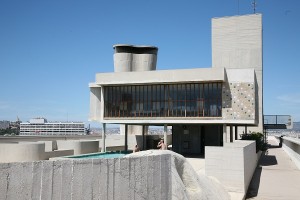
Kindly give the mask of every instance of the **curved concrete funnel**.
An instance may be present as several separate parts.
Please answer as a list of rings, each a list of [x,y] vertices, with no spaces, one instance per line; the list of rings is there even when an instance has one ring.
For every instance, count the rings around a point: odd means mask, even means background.
[[[156,70],[157,56],[158,48],[154,46],[139,46],[123,44],[118,44],[113,46],[114,50],[114,71],[117,72],[141,71],[147,71]]]

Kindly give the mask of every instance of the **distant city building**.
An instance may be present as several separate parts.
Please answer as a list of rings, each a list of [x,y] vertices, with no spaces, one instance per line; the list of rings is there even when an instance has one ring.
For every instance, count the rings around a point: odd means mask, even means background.
[[[20,126],[20,135],[84,135],[85,133],[84,123],[82,122],[47,122],[47,119],[43,118],[33,118],[35,119],[30,119],[30,121],[25,123],[21,123]]]
[[[0,129],[5,129],[9,128],[9,126],[10,122],[8,121],[0,121]]]

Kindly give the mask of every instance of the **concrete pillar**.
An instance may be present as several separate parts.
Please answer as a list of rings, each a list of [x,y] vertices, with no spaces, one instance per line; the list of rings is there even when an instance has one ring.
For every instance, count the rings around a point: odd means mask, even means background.
[[[235,126],[235,140],[238,140],[238,126]]]
[[[166,146],[168,146],[167,133],[167,124],[164,124],[164,142]]]
[[[142,135],[142,150],[145,150],[145,127],[143,124]]]
[[[129,125],[125,124],[125,151],[128,151],[128,126]]]
[[[232,144],[233,140],[233,127],[234,126],[230,125],[230,141]]]
[[[101,152],[106,152],[105,140],[106,138],[105,139],[106,131],[106,124],[104,123],[102,123],[102,139]]]
[[[223,124],[223,146],[225,142],[226,144],[227,142],[227,128],[226,124]]]
[[[247,134],[247,125],[245,125],[245,134]]]

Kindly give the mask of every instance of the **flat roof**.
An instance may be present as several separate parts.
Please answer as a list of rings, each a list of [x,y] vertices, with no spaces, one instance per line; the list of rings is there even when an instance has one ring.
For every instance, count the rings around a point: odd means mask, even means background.
[[[166,70],[146,71],[124,72],[102,73],[96,73],[96,80],[94,83],[90,83],[90,87],[94,87],[102,85],[106,85],[139,84],[154,84],[163,83],[168,84],[166,83],[201,82],[225,82],[224,68],[196,68],[194,69],[186,69]]]
[[[157,49],[159,48],[155,46],[145,45],[137,45],[123,44],[116,44],[112,46],[114,47],[112,48],[121,47],[127,47],[142,48],[148,48]]]

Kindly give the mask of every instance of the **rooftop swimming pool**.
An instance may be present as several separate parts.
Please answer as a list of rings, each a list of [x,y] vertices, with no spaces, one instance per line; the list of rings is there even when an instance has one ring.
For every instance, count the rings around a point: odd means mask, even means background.
[[[130,153],[128,152],[106,152],[104,153],[95,153],[87,154],[72,156],[66,156],[66,158],[81,159],[87,159],[104,158],[120,158]]]

